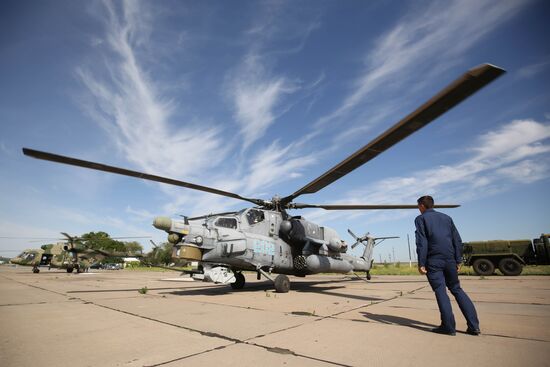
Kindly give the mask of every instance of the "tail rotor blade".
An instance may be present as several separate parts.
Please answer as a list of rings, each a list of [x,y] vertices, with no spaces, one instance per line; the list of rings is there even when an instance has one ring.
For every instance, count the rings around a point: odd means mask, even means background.
[[[350,229],[349,230],[348,228],[348,232],[357,242],[358,238]]]

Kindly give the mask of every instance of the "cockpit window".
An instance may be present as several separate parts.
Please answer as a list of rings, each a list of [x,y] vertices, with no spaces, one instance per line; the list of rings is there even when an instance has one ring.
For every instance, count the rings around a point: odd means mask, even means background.
[[[252,209],[248,211],[246,215],[248,223],[251,225],[261,222],[265,219],[263,211],[255,209]]]
[[[214,225],[218,227],[229,228],[233,229],[237,229],[237,222],[236,218],[226,218],[222,217],[217,219]]]
[[[34,260],[34,259],[36,255],[35,253],[27,252],[22,252],[18,257],[24,260],[30,261]]]

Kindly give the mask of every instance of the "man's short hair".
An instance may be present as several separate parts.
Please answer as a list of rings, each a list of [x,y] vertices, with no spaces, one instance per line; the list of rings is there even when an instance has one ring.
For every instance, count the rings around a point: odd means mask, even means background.
[[[430,196],[428,195],[420,197],[417,201],[418,205],[423,205],[426,209],[430,209],[433,208],[434,204],[434,199]]]

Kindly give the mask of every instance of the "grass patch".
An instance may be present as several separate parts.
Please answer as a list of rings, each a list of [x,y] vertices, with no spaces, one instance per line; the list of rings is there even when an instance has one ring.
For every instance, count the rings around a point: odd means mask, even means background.
[[[154,272],[174,272],[188,271],[193,269],[190,267],[172,267],[168,268],[152,266],[129,266],[124,269],[126,271]]]
[[[410,268],[408,264],[404,263],[397,265],[387,263],[385,264],[374,264],[371,270],[371,275],[420,275],[417,269],[417,266],[414,262]],[[550,265],[542,265],[538,266],[525,266],[522,271],[521,275],[550,275]],[[472,267],[463,266],[459,272],[459,275],[466,276],[478,276],[474,272]],[[498,269],[494,275],[502,275]]]
[[[417,269],[416,263],[413,263],[411,268],[408,263],[399,263],[395,264],[391,263],[383,263],[381,264],[374,264],[371,270],[371,275],[420,275]],[[124,271],[156,272],[169,272],[188,271],[193,269],[190,267],[179,267],[165,268],[150,266],[131,266],[124,269]],[[550,275],[550,265],[540,265],[538,266],[525,266],[521,275]],[[458,275],[465,276],[478,276],[474,272],[472,267],[463,266]],[[494,275],[502,275],[498,269]],[[246,274],[255,274],[255,272],[247,271]]]

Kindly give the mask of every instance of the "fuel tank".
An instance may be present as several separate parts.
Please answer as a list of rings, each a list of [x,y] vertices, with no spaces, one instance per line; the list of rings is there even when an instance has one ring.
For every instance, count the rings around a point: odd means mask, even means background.
[[[309,255],[306,259],[307,269],[313,273],[329,272],[342,273],[347,273],[351,271],[353,267],[349,262],[342,260],[332,258],[327,256],[313,255]]]

